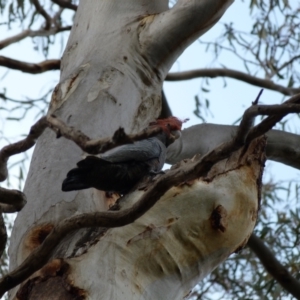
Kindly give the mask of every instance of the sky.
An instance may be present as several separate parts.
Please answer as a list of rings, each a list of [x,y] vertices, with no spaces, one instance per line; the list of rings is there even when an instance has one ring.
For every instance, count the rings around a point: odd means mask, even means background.
[[[195,109],[195,98],[196,94],[202,100],[209,99],[211,113],[204,114],[206,122],[222,124],[232,124],[241,117],[244,111],[256,97],[260,89],[232,79],[226,79],[226,87],[222,78],[210,79],[209,93],[204,93],[201,89],[201,79],[176,82],[165,82],[164,89],[174,116],[191,119],[185,125],[186,127],[203,122],[192,113]],[[6,88],[8,96],[16,99],[39,98],[55,85],[59,79],[59,71],[53,71],[35,75],[26,74],[19,71],[10,71],[0,66],[0,93]],[[203,41],[211,41],[221,33],[225,22],[233,22],[241,30],[249,31],[251,25],[248,4],[241,1],[236,1],[227,11],[219,23],[199,39]],[[213,55],[209,52],[205,52],[205,47],[196,41],[185,51],[170,70],[175,72],[208,67],[221,67],[217,64],[213,64]],[[36,110],[29,113],[23,122],[9,122],[4,119],[9,115],[0,110],[0,132],[1,136],[0,143],[1,148],[7,143],[6,137],[11,141],[16,141],[20,139],[20,135],[27,133],[30,127],[36,120]],[[30,62],[39,62],[45,60],[40,50],[35,52],[32,40],[28,38],[20,43],[12,45],[0,51],[0,55],[4,55],[11,58],[20,59]],[[278,163],[267,162],[266,177],[270,176],[275,180],[282,180],[287,181],[293,178],[298,178],[299,171]],[[279,104],[283,99],[281,94],[265,90],[260,101],[265,104]],[[232,55],[224,53],[221,59],[233,69],[243,70],[241,62]],[[60,38],[57,38],[57,46],[51,47],[48,59],[61,57],[63,49],[60,45]],[[14,27],[8,32],[5,26],[0,26],[0,33],[1,39],[8,37],[21,31],[20,27]],[[19,184],[13,177],[18,176],[19,168],[14,168],[10,178],[11,187],[18,188]],[[10,159],[10,164],[14,164],[24,156],[19,155]],[[20,115],[22,111],[16,110],[8,116]],[[292,127],[293,131],[297,131],[296,125]],[[30,157],[33,150],[27,152]],[[66,34],[63,42],[68,40]],[[8,108],[7,103],[3,106]],[[5,181],[2,186],[6,185]]]

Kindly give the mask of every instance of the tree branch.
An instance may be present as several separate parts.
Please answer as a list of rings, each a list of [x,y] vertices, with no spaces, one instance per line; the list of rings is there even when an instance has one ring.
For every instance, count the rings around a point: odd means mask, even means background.
[[[276,70],[277,74],[278,73],[283,69],[294,62],[295,61],[299,59],[300,59],[300,55],[297,55],[293,57],[292,58],[284,63],[278,68]]]
[[[50,258],[52,253],[58,244],[66,235],[75,230],[87,227],[108,227],[112,228],[117,227],[124,226],[133,222],[151,208],[172,186],[176,186],[182,182],[187,182],[206,175],[215,163],[223,159],[228,157],[231,153],[239,148],[235,143],[235,137],[231,141],[222,144],[204,156],[200,159],[192,160],[182,166],[172,169],[152,183],[138,201],[129,208],[119,211],[114,211],[87,213],[71,217],[62,221],[53,229],[40,246],[31,252],[31,253],[20,266],[0,280],[0,296],[2,296],[5,292],[19,284],[25,280],[36,271],[42,267]]]
[[[182,131],[181,137],[168,147],[166,163],[174,164],[184,159],[190,158],[197,154],[204,155],[222,143],[229,141],[236,134],[238,127],[236,126],[212,124],[205,123],[192,126]],[[292,167],[300,169],[300,136],[295,134],[290,133],[277,130],[272,130],[267,132],[274,125],[276,120],[280,120],[283,116],[279,115],[266,118],[261,123],[250,130],[247,139],[251,139],[265,131],[268,139],[266,149],[266,154],[268,159],[283,163]],[[288,100],[285,104],[291,104],[291,101],[299,101],[300,95],[299,93]]]
[[[60,68],[60,60],[54,60],[56,59],[50,60],[46,60],[42,62],[38,63],[28,63],[21,61],[12,59],[4,56],[0,56],[0,66],[3,66],[12,69],[17,70],[28,73],[35,74],[36,74],[51,70],[59,70]]]
[[[18,42],[23,39],[29,36],[31,30],[25,30],[20,33],[11,37],[5,39],[1,41],[0,42],[0,49],[2,49],[6,47],[11,44]]]
[[[269,273],[277,282],[297,299],[300,299],[300,282],[295,279],[282,264],[278,261],[274,255],[269,249],[263,242],[263,241],[254,234],[253,233],[248,241],[248,245],[250,248],[256,255],[260,260],[262,264]]]
[[[233,0],[216,0],[212,1],[208,0],[198,0],[194,1],[182,0],[178,0],[176,4],[170,9],[151,16],[145,16],[140,25],[143,30],[139,36],[140,43],[145,44],[144,50],[151,61],[151,66],[161,66],[163,64],[166,68],[162,71],[167,73],[167,68],[173,64],[175,58],[190,44],[211,28],[222,16],[230,5],[233,3]]]
[[[77,10],[77,5],[71,3],[71,1],[61,0],[50,0],[54,3],[58,5],[63,8],[67,8],[75,11]]]
[[[23,152],[29,149],[36,143],[36,139],[41,135],[47,126],[46,117],[43,117],[37,121],[31,128],[29,133],[26,138],[20,141],[6,146],[1,149],[0,154],[0,181],[4,181],[7,177],[8,173],[7,168],[7,162],[10,156]]]
[[[28,37],[46,36],[55,35],[55,34],[60,32],[67,31],[71,30],[72,26],[64,26],[66,27],[54,28],[47,30],[31,30],[29,29],[25,30],[20,33],[13,36],[0,41],[0,50],[12,44],[20,41]]]
[[[51,28],[52,19],[51,18],[41,5],[38,0],[31,0],[31,1],[35,7],[37,12],[43,16],[45,20],[45,24],[44,28],[47,30]]]
[[[81,149],[87,153],[92,154],[99,154],[116,147],[125,144],[132,143],[136,141],[155,136],[158,133],[162,131],[161,127],[147,128],[136,134],[132,134],[128,135],[125,133],[123,128],[119,128],[114,134],[113,138],[106,138],[97,140],[93,140],[80,131],[68,126],[62,121],[52,115],[47,117],[48,125],[57,133],[58,137],[63,136],[77,144]]]
[[[17,190],[11,190],[0,187],[0,203],[3,204],[7,204],[2,206],[3,209],[2,212],[16,212],[21,210],[27,202],[25,194]],[[13,209],[14,211],[11,210]]]
[[[256,105],[263,90],[261,90],[260,94],[250,107],[244,112],[243,117],[238,128],[235,139],[235,143],[240,146],[246,144],[256,138],[262,135],[261,131],[262,132],[267,132],[288,113],[300,113],[300,105],[295,103],[300,103],[300,94],[293,97],[287,101],[280,105]],[[264,120],[258,125],[253,128],[250,128],[253,126],[255,117],[259,115],[266,115],[271,116]]]
[[[204,155],[220,144],[230,140],[235,135],[238,128],[237,126],[204,123],[202,124],[194,125],[182,131],[182,136],[167,148],[167,157],[166,162],[170,164],[174,164],[184,159],[192,158],[194,155],[199,154]],[[266,151],[267,159],[282,163],[295,168],[300,169],[300,136],[298,135],[278,130],[271,130],[266,134],[267,138],[267,142]]]
[[[2,255],[5,249],[7,241],[7,233],[5,224],[1,209],[1,206],[0,208],[0,257],[2,257]]]
[[[204,69],[194,70],[176,73],[169,73],[165,80],[168,81],[176,81],[192,79],[202,77],[208,77],[212,78],[219,77],[227,77],[239,80],[261,88],[265,88],[270,90],[277,91],[285,95],[290,96],[300,92],[300,88],[287,88],[283,86],[276,84],[269,80],[265,79],[261,79],[251,75],[238,71],[230,69],[221,69],[215,68],[217,69]]]
[[[172,116],[172,112],[168,103],[167,99],[163,90],[162,91],[162,105],[161,112],[159,118],[160,119],[168,118],[168,117]]]
[[[300,101],[300,94],[298,94],[285,101],[283,104],[279,105],[273,105],[272,111],[273,109],[274,113],[274,114],[270,116],[251,129],[247,138],[250,141],[255,138],[259,136],[261,131],[265,131],[266,132],[270,130],[277,123],[282,120],[282,118],[287,114],[283,111],[284,109],[287,113],[290,108],[292,111],[292,106],[297,105],[299,105]],[[280,107],[282,107],[282,114]],[[276,109],[276,114],[275,112]]]

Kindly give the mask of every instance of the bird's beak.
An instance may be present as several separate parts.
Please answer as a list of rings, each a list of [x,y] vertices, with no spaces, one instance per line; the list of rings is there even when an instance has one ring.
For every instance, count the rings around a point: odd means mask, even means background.
[[[170,135],[173,140],[175,140],[181,137],[181,131],[177,130],[175,131],[171,131],[171,134]]]

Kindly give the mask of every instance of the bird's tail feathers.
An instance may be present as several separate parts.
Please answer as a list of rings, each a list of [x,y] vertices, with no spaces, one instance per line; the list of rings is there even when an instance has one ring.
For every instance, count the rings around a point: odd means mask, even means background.
[[[78,168],[76,168],[71,170],[70,170],[67,175],[67,176],[66,180],[65,178],[62,184],[62,191],[68,192],[66,191],[80,190],[90,188],[90,187],[85,181],[86,172]]]

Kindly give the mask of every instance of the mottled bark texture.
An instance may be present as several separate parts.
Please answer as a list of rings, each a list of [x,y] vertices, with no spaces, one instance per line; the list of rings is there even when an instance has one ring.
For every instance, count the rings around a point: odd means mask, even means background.
[[[123,127],[127,133],[136,133],[160,115],[162,83],[171,66],[186,47],[215,24],[233,1],[209,0],[193,1],[179,0],[172,9],[168,9],[168,0],[83,1],[79,4],[69,40],[61,62],[61,75],[59,83],[54,91],[49,110],[49,115],[54,114],[69,125],[96,139],[112,136],[119,127]],[[193,285],[246,240],[255,224],[254,214],[258,204],[257,176],[260,171],[260,164],[253,162],[252,181],[248,177],[248,168],[236,168],[242,172],[226,184],[227,175],[209,183],[196,180],[193,184],[186,183],[181,187],[175,187],[164,193],[154,195],[166,199],[149,211],[151,218],[147,217],[122,228],[109,230],[101,240],[84,252],[79,251],[77,257],[66,258],[74,249],[82,231],[78,229],[63,240],[52,258],[62,258],[71,270],[66,276],[74,288],[85,291],[93,299],[126,299],[157,299],[160,287],[164,300],[183,296]],[[15,269],[36,248],[32,244],[31,234],[41,229],[42,233],[37,240],[42,242],[47,228],[54,227],[64,220],[80,213],[91,213],[107,210],[112,200],[109,195],[93,189],[78,192],[62,193],[60,187],[67,171],[86,154],[71,141],[57,138],[51,130],[46,129],[36,145],[24,191],[29,201],[17,217],[13,231],[10,248],[11,270]],[[244,206],[246,215],[233,221],[243,223],[234,227],[241,228],[240,235],[231,233],[231,213],[240,206],[236,199],[248,200],[250,204]],[[238,176],[248,187],[243,198],[225,195]],[[44,18],[46,27],[53,22],[36,0],[34,6]],[[35,277],[45,277],[36,272],[30,279],[30,286],[36,282],[41,287],[46,281],[35,281]],[[220,217],[209,218],[219,204],[227,211],[220,210]],[[143,191],[137,191],[128,201],[128,205],[140,198]],[[193,255],[188,255],[194,241],[204,252],[195,249]],[[209,187],[215,184],[220,187],[216,196]],[[227,244],[224,235],[232,236],[232,243]],[[174,232],[170,235],[168,228],[169,223],[174,225]],[[30,293],[37,299],[38,287]],[[15,297],[18,288],[11,292],[11,300]],[[51,276],[51,289],[57,283]],[[198,199],[203,193],[209,195],[203,200]],[[160,241],[162,232],[166,234],[164,242]],[[55,274],[65,274],[59,267]],[[212,244],[207,243],[213,233]],[[221,245],[222,249],[216,250],[216,245]],[[227,228],[224,233],[218,227]],[[186,256],[188,261],[182,260]]]

